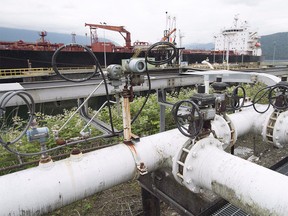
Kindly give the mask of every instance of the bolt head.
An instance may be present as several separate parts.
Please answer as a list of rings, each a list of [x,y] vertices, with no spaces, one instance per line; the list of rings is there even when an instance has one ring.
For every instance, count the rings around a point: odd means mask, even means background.
[[[197,152],[192,152],[192,157],[195,158],[197,157]]]

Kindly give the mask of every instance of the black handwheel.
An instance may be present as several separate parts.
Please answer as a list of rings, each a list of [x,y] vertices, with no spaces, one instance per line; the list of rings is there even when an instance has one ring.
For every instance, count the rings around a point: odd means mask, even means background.
[[[178,102],[174,105],[172,110],[174,118],[175,121],[180,132],[184,135],[188,137],[193,139],[199,134],[203,127],[203,117],[198,106],[192,101],[188,100],[184,100]]]
[[[100,74],[98,70],[101,70],[100,64],[99,64],[98,60],[94,54],[88,47],[78,44],[77,44],[71,43],[73,44],[68,44],[62,46],[56,50],[52,57],[52,66],[55,73],[65,80],[75,82],[82,82],[90,79],[94,76]],[[81,73],[73,74],[73,67],[77,66],[77,68],[80,64],[81,63],[76,63],[77,59],[69,59],[70,63],[64,62],[58,62],[56,61],[57,57],[62,57],[66,59],[70,52],[65,52],[65,50],[75,50],[80,51],[83,56],[86,52],[88,54],[86,59],[89,64],[93,64],[93,68],[92,66],[91,69],[82,69],[86,71],[81,71]],[[65,66],[65,67],[61,69],[57,67],[61,65],[61,66]],[[70,68],[66,66],[68,65],[73,66],[72,69],[68,69]],[[88,63],[81,65],[86,67]],[[81,52],[84,51],[83,53]],[[75,77],[77,78],[72,78]]]
[[[269,103],[276,109],[280,110],[284,110],[288,108],[288,86],[284,85],[275,85],[275,87],[271,88],[268,95]]]
[[[233,92],[232,92],[230,104],[233,110],[238,110],[242,107],[243,107],[245,100],[246,96],[246,92],[244,88],[241,86],[236,86],[238,87],[234,88]],[[241,100],[242,98],[242,102]]]

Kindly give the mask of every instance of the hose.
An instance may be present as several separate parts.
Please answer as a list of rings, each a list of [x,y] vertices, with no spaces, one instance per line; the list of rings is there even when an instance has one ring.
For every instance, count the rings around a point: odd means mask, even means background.
[[[167,42],[163,41],[165,42],[159,42],[155,43],[149,47],[147,51],[146,52],[145,57],[145,61],[150,64],[153,65],[160,65],[165,64],[170,62],[175,58],[177,53],[177,49],[174,44],[170,43],[171,42]],[[154,54],[151,52],[156,49],[156,50],[160,50],[160,48],[164,50],[162,51],[169,51],[169,48],[172,49],[172,53],[170,56],[165,59],[159,60],[152,60],[148,59],[151,58],[150,54]],[[167,52],[166,55],[169,55],[171,52]]]
[[[97,73],[99,68],[101,72],[101,68],[99,63],[98,60],[94,54],[88,47],[80,45],[81,44],[67,44],[58,48],[54,53],[52,57],[52,67],[56,74],[60,76],[62,78],[68,81],[75,82],[81,82],[86,81],[90,79],[96,75],[100,75],[98,74]],[[93,73],[88,76],[84,78],[76,79],[69,78],[60,73],[57,66],[57,62],[56,60],[61,51],[66,48],[72,46],[76,46],[82,48],[88,53],[95,63],[96,67]]]
[[[137,113],[133,118],[131,121],[131,124],[133,124],[136,120],[142,111],[148,100],[151,93],[151,82],[150,75],[148,69],[148,63],[152,65],[158,66],[163,64],[168,63],[176,56],[177,49],[172,43],[168,42],[159,42],[152,44],[147,50],[145,54],[146,72],[148,83],[148,91],[144,101],[141,107]],[[169,47],[173,49],[173,53],[172,54],[169,58],[159,61],[155,61],[149,60],[149,55],[154,48],[160,46],[166,46],[165,48]]]
[[[107,82],[105,78],[105,76],[102,70],[99,62],[97,58],[94,54],[88,47],[80,45],[81,44],[68,44],[62,46],[56,50],[52,57],[52,66],[55,73],[64,79],[68,81],[77,82],[81,82],[86,81],[99,74],[97,74],[98,70],[99,70],[104,82],[106,96],[106,100],[109,102],[107,103],[109,115],[109,120],[111,127],[111,133],[113,134],[115,133],[114,129],[112,116],[111,105],[109,96],[109,92]],[[64,76],[60,73],[58,69],[56,60],[58,55],[59,55],[60,51],[69,46],[77,46],[84,49],[92,58],[96,66],[96,67],[93,73],[90,75],[84,78],[78,79],[71,79]]]
[[[269,106],[274,106],[272,107],[279,110],[283,110],[288,109],[288,101],[287,97],[288,89],[288,84],[280,82],[274,85],[265,87],[259,90],[255,95],[252,101],[252,105],[255,111],[259,113],[264,113],[271,107]],[[255,105],[256,104],[262,99],[267,95],[269,96],[267,96],[269,103],[269,104],[265,110],[263,111],[258,111]],[[280,96],[273,96],[273,92],[278,89],[278,90],[282,90],[282,96],[283,102],[282,106],[276,105],[273,100],[274,99],[278,99],[276,98]],[[257,99],[256,100],[257,96],[262,92],[264,93]]]
[[[24,135],[29,128],[34,118],[35,112],[35,104],[33,99],[31,95],[28,93],[24,91],[20,90],[21,91],[11,91],[4,94],[2,96],[0,99],[0,111],[1,109],[0,116],[1,119],[4,114],[5,116],[6,106],[7,104],[13,97],[18,96],[23,100],[28,109],[29,118],[27,123],[23,130],[15,139],[8,141],[4,140],[0,135],[0,142],[3,146],[5,148],[8,150],[7,148],[9,148],[8,146],[17,142]]]

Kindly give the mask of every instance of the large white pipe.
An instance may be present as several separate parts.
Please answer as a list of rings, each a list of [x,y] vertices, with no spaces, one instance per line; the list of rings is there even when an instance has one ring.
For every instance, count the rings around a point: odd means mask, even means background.
[[[228,115],[229,118],[233,124],[235,130],[238,137],[242,136],[250,132],[261,134],[263,130],[264,124],[264,123],[269,117],[273,111],[273,108],[270,107],[265,113],[260,113],[256,112],[252,106],[247,108],[246,108],[239,112]],[[268,105],[259,105],[259,104],[255,106],[260,110],[258,111],[262,111],[266,110]]]
[[[132,151],[127,145],[121,144],[99,150],[82,155],[77,155],[61,161],[43,164],[38,167],[6,175],[0,177],[0,215],[26,215],[43,214],[94,194],[137,177],[138,173],[136,163],[143,162],[149,172],[166,165],[172,161],[172,157],[187,139],[177,129],[169,131],[147,137],[141,138],[140,142],[136,143]],[[136,149],[137,155],[132,154]]]
[[[287,197],[288,191],[288,177],[240,158],[227,153],[223,151],[221,142],[213,138],[204,138],[194,145],[187,156],[184,163],[183,174],[183,184],[188,188],[194,192],[196,187],[203,188],[211,190],[225,199],[252,215],[266,216],[271,215],[284,216],[288,216],[288,201]],[[174,168],[178,166],[176,161],[174,161]],[[177,177],[177,173],[173,175]]]

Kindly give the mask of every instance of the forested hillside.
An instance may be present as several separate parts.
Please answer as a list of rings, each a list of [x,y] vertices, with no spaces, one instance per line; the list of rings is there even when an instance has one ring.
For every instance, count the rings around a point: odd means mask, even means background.
[[[275,52],[275,60],[287,60],[288,58],[288,32],[280,32],[282,33],[277,33],[269,35],[262,36],[261,38],[262,50],[265,60],[272,60],[273,58],[274,50]]]

